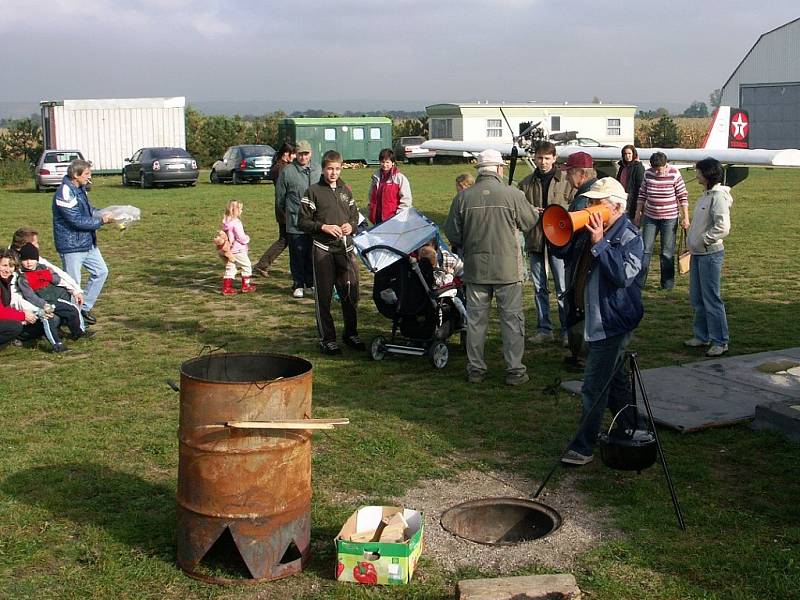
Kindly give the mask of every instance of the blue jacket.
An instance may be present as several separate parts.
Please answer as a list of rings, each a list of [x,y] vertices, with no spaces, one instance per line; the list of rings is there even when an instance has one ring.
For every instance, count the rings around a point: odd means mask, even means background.
[[[54,240],[57,252],[63,254],[78,252],[88,252],[97,244],[96,231],[103,225],[102,218],[92,216],[93,209],[84,188],[75,185],[69,177],[65,176],[55,193],[52,204]]]
[[[600,241],[589,248],[591,259],[588,265],[583,301],[576,301],[574,290],[578,277],[577,266],[582,252],[586,252],[590,242],[587,232],[582,231],[575,235],[571,243],[562,249],[551,247],[554,255],[563,257],[568,264],[573,266],[572,277],[568,278],[565,299],[567,314],[567,326],[571,326],[583,318],[585,322],[584,336],[587,341],[597,341],[632,331],[637,327],[644,314],[640,287],[635,280],[641,269],[643,254],[643,242],[638,230],[624,214],[611,227]]]

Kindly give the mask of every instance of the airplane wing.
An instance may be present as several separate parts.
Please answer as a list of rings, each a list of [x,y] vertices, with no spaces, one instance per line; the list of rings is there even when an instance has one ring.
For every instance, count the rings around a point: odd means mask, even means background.
[[[499,142],[495,143],[476,141],[473,142],[467,141],[432,139],[424,142],[420,147],[434,150],[479,153],[490,148],[498,151],[505,156],[511,156],[514,143],[505,143]],[[520,155],[525,154],[520,148]]]
[[[697,149],[675,148],[642,148],[637,149],[640,160],[648,160],[652,154],[659,151],[666,154],[670,163],[683,162],[692,164],[705,158],[712,157],[727,165],[762,167],[800,167],[800,150],[796,149],[771,150],[765,149],[719,149],[701,148]],[[495,149],[505,156],[511,156],[513,147],[512,143],[496,143],[431,139],[423,143],[422,147],[427,149],[476,153],[489,149]],[[620,160],[620,149],[603,147],[557,146],[556,148],[559,159],[565,159],[571,154],[577,152],[586,152],[597,162],[611,162]],[[518,148],[519,156],[525,156],[526,149]]]
[[[694,163],[708,157],[714,158],[726,165],[761,167],[800,167],[800,150],[796,149],[771,150],[763,149],[718,149],[702,148],[696,149],[674,148],[641,148],[637,150],[640,161],[646,161],[654,152],[664,152],[671,164],[678,162]],[[620,161],[620,150],[616,148],[588,147],[578,147],[572,146],[568,148],[557,148],[558,158],[565,158],[575,152],[581,151],[590,154],[595,161]]]

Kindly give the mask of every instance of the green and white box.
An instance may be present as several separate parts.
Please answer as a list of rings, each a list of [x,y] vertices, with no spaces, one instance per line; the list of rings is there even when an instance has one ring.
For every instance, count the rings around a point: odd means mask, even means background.
[[[367,584],[405,584],[409,582],[415,570],[423,545],[423,516],[421,512],[408,508],[384,506],[363,506],[350,516],[334,540],[337,552],[336,580]],[[408,525],[403,543],[375,542],[360,542],[348,541],[353,534],[375,532],[382,522],[388,519],[400,511]]]

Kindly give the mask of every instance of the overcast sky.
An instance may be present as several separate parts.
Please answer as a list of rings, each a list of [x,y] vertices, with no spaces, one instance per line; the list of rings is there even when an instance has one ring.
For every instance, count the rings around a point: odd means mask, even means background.
[[[3,76],[0,102],[37,101],[44,99],[185,96],[191,101],[264,101],[285,103],[284,109],[325,107],[326,102],[352,102],[355,110],[404,108],[446,101],[506,100],[590,101],[595,95],[604,101],[643,105],[688,104],[695,99],[707,102],[709,93],[722,85],[760,35],[800,16],[798,0],[673,1],[529,0],[260,1],[177,0],[0,0],[0,65]]]

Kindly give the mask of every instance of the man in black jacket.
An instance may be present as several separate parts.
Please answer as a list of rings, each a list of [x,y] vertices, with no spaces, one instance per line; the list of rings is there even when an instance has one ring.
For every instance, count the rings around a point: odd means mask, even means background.
[[[342,353],[336,341],[336,333],[330,309],[334,285],[340,298],[344,321],[344,343],[358,350],[366,350],[357,333],[357,308],[359,289],[358,266],[351,237],[358,224],[358,212],[350,187],[339,179],[342,167],[342,157],[338,152],[331,150],[322,155],[322,176],[318,183],[311,185],[301,201],[298,225],[303,232],[310,234],[313,240],[312,254],[317,324],[320,335],[321,351],[325,354],[337,354]]]

